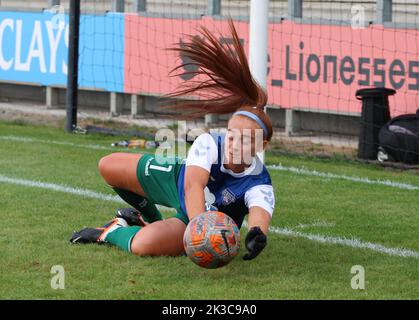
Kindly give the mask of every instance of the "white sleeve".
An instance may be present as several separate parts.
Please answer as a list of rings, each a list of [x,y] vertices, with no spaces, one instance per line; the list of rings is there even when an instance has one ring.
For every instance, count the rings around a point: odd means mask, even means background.
[[[274,193],[272,185],[268,185],[258,185],[253,187],[246,191],[245,196],[245,203],[248,208],[256,206],[262,207],[264,209],[272,216],[274,211],[275,201]]]
[[[210,172],[212,164],[216,163],[218,156],[218,149],[216,144],[212,136],[208,133],[203,133],[196,138],[188,152],[185,166],[190,166],[192,165],[201,167]]]

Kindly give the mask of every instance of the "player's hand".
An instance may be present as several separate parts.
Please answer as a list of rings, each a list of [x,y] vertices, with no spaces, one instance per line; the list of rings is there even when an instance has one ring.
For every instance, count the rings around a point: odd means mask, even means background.
[[[248,232],[245,241],[245,245],[248,252],[243,256],[243,260],[251,260],[258,256],[260,253],[265,247],[267,243],[267,238],[266,236],[259,227],[252,227]]]

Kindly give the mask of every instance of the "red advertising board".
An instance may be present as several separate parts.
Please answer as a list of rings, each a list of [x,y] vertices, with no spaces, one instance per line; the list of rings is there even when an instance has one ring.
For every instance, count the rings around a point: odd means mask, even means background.
[[[349,26],[310,24],[301,24],[286,20],[270,24],[269,34],[268,87],[269,104],[283,108],[299,108],[348,113],[358,113],[361,109],[361,103],[355,97],[356,90],[369,87],[386,87],[396,89],[397,95],[390,97],[391,115],[395,115],[415,112],[419,105],[419,29],[394,29],[376,25],[361,29],[356,29]],[[148,17],[127,14],[125,22],[125,92],[158,95],[163,95],[172,91],[184,80],[179,77],[169,77],[169,72],[181,62],[174,52],[165,50],[187,40],[187,35],[197,35],[199,26],[204,26],[212,31],[221,33],[220,41],[229,41],[228,25],[225,20],[218,20],[206,17],[202,19],[171,19]],[[248,23],[239,21],[235,25],[248,53]]]

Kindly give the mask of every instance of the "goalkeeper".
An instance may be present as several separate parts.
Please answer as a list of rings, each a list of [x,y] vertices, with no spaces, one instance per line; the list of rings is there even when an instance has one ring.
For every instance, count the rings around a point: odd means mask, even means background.
[[[98,228],[85,228],[73,234],[70,241],[74,243],[108,243],[139,256],[176,256],[184,253],[183,236],[189,220],[203,212],[210,210],[220,211],[228,215],[241,227],[245,216],[248,215],[248,231],[245,241],[247,252],[243,258],[247,260],[255,258],[267,244],[267,235],[275,203],[274,193],[269,173],[257,154],[265,149],[272,137],[273,131],[271,121],[264,111],[264,107],[267,102],[267,95],[251,76],[245,53],[231,19],[229,24],[233,40],[233,45],[221,44],[211,32],[202,27],[202,37],[191,37],[190,42],[176,50],[190,59],[197,68],[190,75],[207,77],[206,81],[192,84],[170,95],[172,97],[194,94],[205,94],[206,99],[187,101],[176,104],[177,109],[188,114],[190,118],[202,116],[208,113],[217,114],[233,113],[228,122],[228,126],[226,135],[204,133],[198,136],[192,145],[185,160],[174,158],[158,159],[152,154],[113,153],[101,159],[99,163],[99,171],[104,179],[131,208],[118,209],[113,220]],[[164,219],[155,204],[174,208],[176,212],[175,216]],[[188,66],[183,64],[174,70]]]

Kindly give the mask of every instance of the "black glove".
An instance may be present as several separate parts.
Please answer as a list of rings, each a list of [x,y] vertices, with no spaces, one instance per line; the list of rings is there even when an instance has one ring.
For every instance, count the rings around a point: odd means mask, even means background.
[[[243,256],[243,260],[251,260],[258,256],[261,251],[263,250],[267,243],[267,238],[266,236],[259,227],[252,227],[248,232],[245,241],[245,245],[248,252]]]

